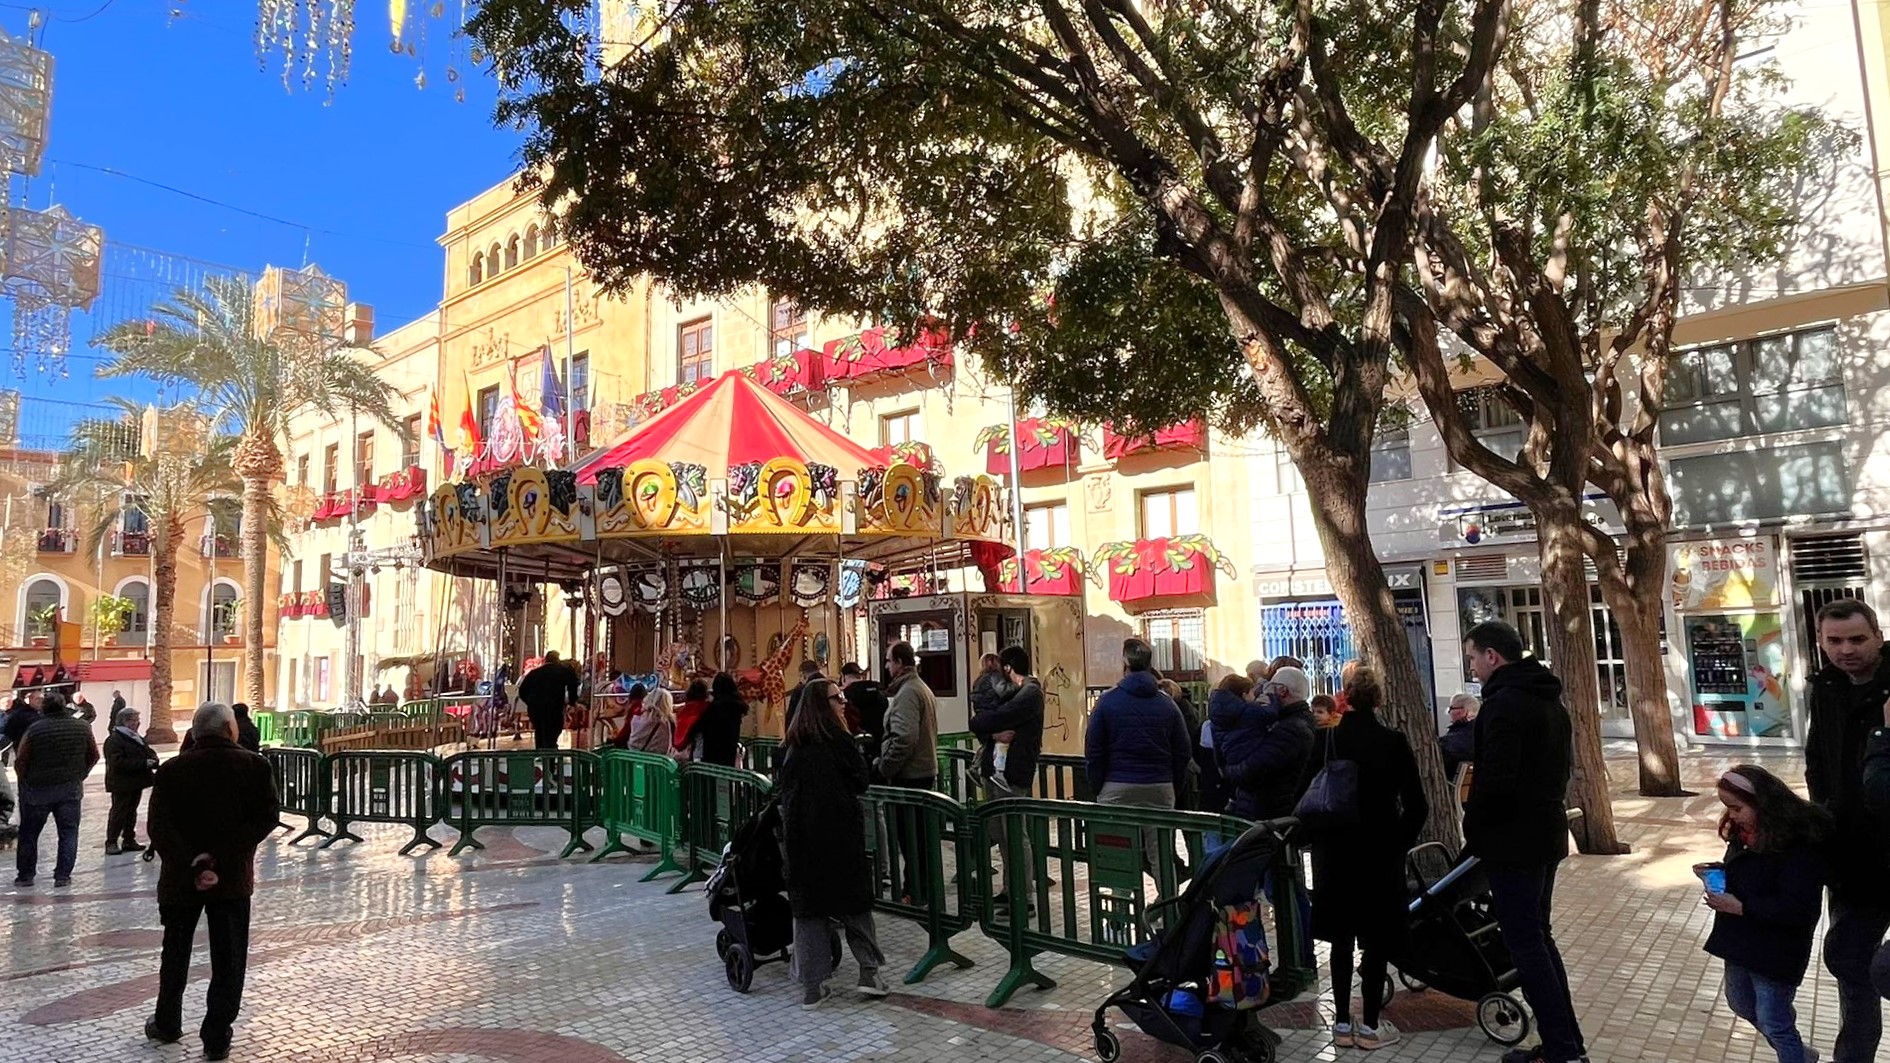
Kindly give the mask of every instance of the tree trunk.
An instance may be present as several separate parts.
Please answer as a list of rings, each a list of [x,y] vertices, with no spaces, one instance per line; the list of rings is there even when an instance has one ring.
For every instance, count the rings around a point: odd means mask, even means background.
[[[1407,633],[1365,527],[1367,481],[1359,461],[1350,472],[1306,441],[1288,440],[1287,445],[1305,483],[1314,522],[1324,550],[1327,577],[1341,602],[1357,640],[1360,657],[1379,671],[1388,696],[1378,712],[1384,722],[1403,733],[1412,747],[1430,806],[1424,839],[1461,848],[1461,817],[1457,793],[1443,768],[1435,708],[1430,704]]]
[[[243,611],[244,671],[243,682],[244,700],[258,711],[268,704],[265,688],[264,598],[268,540],[267,531],[270,479],[263,477],[244,478],[241,523],[241,549],[243,565],[245,607]]]
[[[1574,762],[1569,798],[1583,814],[1573,828],[1581,853],[1616,856],[1628,850],[1617,838],[1607,769],[1602,748],[1597,662],[1589,588],[1583,566],[1579,509],[1570,509],[1551,518],[1546,511],[1539,515],[1537,530],[1552,659],[1564,688],[1564,702],[1572,720]]]
[[[179,741],[172,704],[173,688],[172,634],[178,573],[177,556],[183,532],[180,522],[175,528],[167,522],[155,522],[152,526],[151,546],[155,582],[149,628],[151,674],[149,719],[145,738],[152,743],[174,743]]]
[[[1660,627],[1665,595],[1666,555],[1664,529],[1625,516],[1628,523],[1628,557],[1623,580],[1603,582],[1603,594],[1621,631],[1631,716],[1638,750],[1639,792],[1644,796],[1681,796],[1687,793],[1681,785],[1676,735],[1668,704],[1667,681],[1660,641]]]

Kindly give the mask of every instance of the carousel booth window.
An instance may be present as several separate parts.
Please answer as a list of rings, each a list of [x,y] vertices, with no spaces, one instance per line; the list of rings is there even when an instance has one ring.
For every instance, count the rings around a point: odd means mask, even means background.
[[[958,696],[959,677],[963,671],[952,634],[952,622],[950,613],[938,612],[906,615],[886,620],[882,626],[881,636],[882,656],[885,648],[903,640],[914,647],[919,675],[939,699]]]

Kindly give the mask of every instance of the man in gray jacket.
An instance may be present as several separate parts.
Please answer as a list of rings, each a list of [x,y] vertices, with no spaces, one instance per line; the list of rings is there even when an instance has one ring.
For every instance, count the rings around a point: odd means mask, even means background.
[[[937,706],[934,694],[917,672],[916,653],[910,644],[898,641],[888,649],[885,663],[890,677],[886,732],[879,759],[875,766],[880,778],[890,785],[929,790],[936,786]]]
[[[889,647],[885,664],[890,678],[884,740],[874,768],[880,779],[892,786],[926,790],[935,789],[937,780],[937,706],[934,694],[917,672],[916,654],[910,643],[898,642]],[[917,850],[904,855],[902,881],[904,899],[913,904],[925,904],[935,872],[935,860],[922,843]],[[896,835],[887,839],[887,847],[895,865],[900,864],[899,837],[919,836],[915,810],[901,807],[893,811]]]

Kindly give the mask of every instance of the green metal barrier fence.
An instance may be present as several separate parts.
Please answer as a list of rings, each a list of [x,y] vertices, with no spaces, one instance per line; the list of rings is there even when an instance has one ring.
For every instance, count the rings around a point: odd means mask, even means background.
[[[937,790],[962,805],[972,806],[984,799],[984,785],[976,776],[977,751],[970,749],[940,747],[937,756]]]
[[[936,739],[936,746],[941,752],[948,749],[962,749],[976,751],[979,747],[980,741],[977,736],[968,731],[944,732],[939,734]]]
[[[409,726],[413,721],[406,713],[395,711],[375,711],[361,715],[360,725],[378,728],[388,728]]]
[[[1091,802],[1096,799],[1087,779],[1087,762],[1083,756],[1064,754],[1043,754],[1038,758],[1036,783],[1033,796],[1040,799],[1070,801]]]
[[[275,745],[278,741],[278,724],[277,713],[269,710],[252,710],[251,715],[252,723],[256,726],[258,733],[258,740],[260,745]]]
[[[428,753],[396,751],[348,751],[323,756],[321,774],[325,788],[323,805],[336,831],[319,846],[324,849],[343,839],[359,842],[364,840],[349,829],[351,822],[375,822],[408,825],[415,835],[399,852],[403,856],[422,844],[436,850],[442,845],[427,834],[428,827],[442,820],[440,793],[442,761]]]
[[[776,738],[760,736],[743,739],[747,769],[772,778],[779,763],[781,752],[781,740]]]
[[[321,735],[334,728],[334,723],[330,714],[308,710],[295,710],[284,714],[281,720],[281,744],[292,748],[313,749],[318,746]]]
[[[682,863],[686,876],[672,885],[668,893],[677,893],[691,885],[707,880],[736,829],[757,814],[766,802],[772,787],[768,778],[754,772],[717,765],[691,763],[683,766],[679,774],[679,786],[682,836],[686,854]]]
[[[280,814],[304,816],[308,822],[307,828],[290,840],[291,846],[313,836],[327,836],[329,832],[320,828],[320,819],[324,812],[322,797],[322,757],[312,750],[276,746],[263,749],[263,754],[272,766]],[[294,830],[287,822],[278,824],[283,829]]]
[[[1147,913],[1153,905],[1177,897],[1191,868],[1200,866],[1206,836],[1236,837],[1252,825],[1230,816],[1031,799],[1007,799],[984,804],[973,813],[977,837],[1000,846],[1009,905],[981,905],[981,928],[1008,949],[1011,967],[986,1000],[988,1007],[1001,1007],[1024,985],[1051,988],[1055,983],[1034,968],[1031,957],[1044,952],[1121,964],[1125,950],[1149,938]],[[1300,991],[1312,975],[1283,965],[1298,953],[1297,880],[1279,874],[1281,889],[1275,909],[1277,932],[1272,954],[1283,963],[1274,976],[1289,997]],[[978,896],[991,897],[996,873],[987,860],[971,861],[980,881]]]
[[[602,824],[608,835],[608,843],[590,859],[593,864],[615,853],[633,851],[623,842],[626,836],[656,845],[660,861],[638,881],[648,882],[670,872],[686,873],[687,869],[676,861],[682,841],[678,802],[680,790],[678,762],[662,754],[611,749],[601,755],[599,802]]]
[[[429,699],[416,699],[405,702],[399,709],[399,713],[412,719],[427,720],[432,720],[443,714],[443,702],[437,698]]]
[[[927,932],[928,950],[903,979],[907,985],[921,982],[941,964],[948,963],[962,969],[974,964],[951,947],[950,938],[975,924],[980,905],[974,891],[978,876],[963,873],[972,860],[970,817],[963,805],[938,793],[895,787],[873,786],[861,799],[867,822],[867,841],[873,860],[877,910],[917,921]]]
[[[369,713],[346,711],[336,711],[328,714],[330,724],[332,728],[341,729],[357,728],[364,725],[368,717]]]
[[[477,751],[455,753],[443,762],[442,799],[443,818],[460,831],[460,838],[447,855],[458,855],[464,848],[485,848],[473,835],[483,826],[559,826],[569,831],[570,839],[559,857],[568,857],[574,851],[594,848],[582,837],[586,829],[597,824],[598,756],[587,751],[533,750],[529,751]]]

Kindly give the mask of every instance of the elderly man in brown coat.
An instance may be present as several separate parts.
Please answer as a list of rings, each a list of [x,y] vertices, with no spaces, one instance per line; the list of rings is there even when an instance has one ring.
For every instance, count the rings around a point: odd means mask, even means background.
[[[193,939],[200,917],[208,923],[211,974],[206,1010],[200,1029],[205,1059],[228,1059],[234,1021],[239,1013],[246,965],[256,846],[277,826],[278,806],[271,767],[263,757],[238,746],[235,715],[228,704],[208,702],[198,708],[191,725],[192,748],[159,767],[148,810],[148,835],[162,862],[158,886],[159,914],[164,931],[157,1003],[154,1016],[144,1025],[147,1037],[165,1044],[182,1039],[182,998],[188,982]]]

